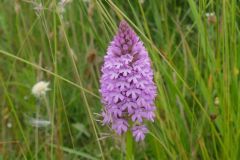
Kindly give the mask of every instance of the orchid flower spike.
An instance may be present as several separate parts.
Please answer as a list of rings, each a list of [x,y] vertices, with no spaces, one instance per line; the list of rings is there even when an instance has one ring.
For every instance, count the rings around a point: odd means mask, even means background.
[[[101,84],[100,91],[104,108],[102,112],[103,120],[103,124],[109,124],[116,133],[120,135],[124,133],[128,130],[131,130],[136,141],[140,141],[144,139],[148,130],[144,124],[145,120],[154,121],[155,116],[154,112],[156,108],[154,102],[156,95],[156,87],[153,78],[153,72],[148,54],[142,42],[131,27],[130,27],[126,21],[121,21],[118,31],[107,50],[107,53],[104,58],[104,63],[101,70],[102,74],[100,81]]]

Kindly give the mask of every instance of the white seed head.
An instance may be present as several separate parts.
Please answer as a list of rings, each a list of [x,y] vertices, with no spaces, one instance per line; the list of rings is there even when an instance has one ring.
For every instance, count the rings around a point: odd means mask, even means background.
[[[49,87],[48,89],[49,83],[49,82],[44,81],[40,81],[36,83],[32,88],[32,94],[37,97],[40,97],[45,95],[47,91],[51,90],[50,89]]]

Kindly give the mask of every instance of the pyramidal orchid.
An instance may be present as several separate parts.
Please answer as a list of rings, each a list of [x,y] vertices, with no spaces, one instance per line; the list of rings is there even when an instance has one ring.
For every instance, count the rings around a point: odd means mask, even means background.
[[[104,108],[102,113],[103,119],[103,124],[111,125],[113,130],[120,135],[124,133],[128,130],[132,131],[132,133],[136,141],[140,141],[144,139],[148,130],[144,124],[145,119],[146,120],[154,121],[155,114],[154,113],[155,108],[154,101],[156,94],[156,87],[153,80],[153,72],[151,66],[150,59],[146,50],[142,42],[130,26],[124,21],[120,22],[118,31],[107,50],[107,53],[104,58],[104,63],[102,67],[102,74],[100,82],[101,84],[100,92],[102,97],[102,101]]]

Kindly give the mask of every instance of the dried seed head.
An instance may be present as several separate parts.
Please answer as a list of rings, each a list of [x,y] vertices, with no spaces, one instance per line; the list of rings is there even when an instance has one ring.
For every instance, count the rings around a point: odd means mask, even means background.
[[[95,49],[92,49],[88,52],[87,57],[87,62],[91,64],[94,64],[96,61],[97,56],[96,51]]]
[[[213,122],[217,117],[217,114],[211,114],[210,117],[210,118]]]

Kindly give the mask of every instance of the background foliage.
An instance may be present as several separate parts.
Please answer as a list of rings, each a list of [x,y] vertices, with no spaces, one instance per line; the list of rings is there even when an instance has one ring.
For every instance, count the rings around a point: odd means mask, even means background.
[[[108,45],[116,32],[118,23],[122,19],[127,20],[144,42],[151,58],[155,74],[155,81],[158,88],[156,120],[153,124],[148,124],[150,131],[143,143],[134,143],[132,154],[135,159],[240,159],[240,98],[239,94],[240,86],[239,76],[240,58],[239,28],[240,18],[240,2],[236,0],[178,0],[87,0],[58,1],[54,0],[0,0],[0,105],[1,109],[0,146],[0,159],[125,159],[125,136],[120,137],[111,132],[109,128],[101,125],[101,118],[99,114],[102,107],[98,90],[101,64]],[[51,89],[43,100],[36,99],[31,93],[32,86],[39,80],[49,81]],[[40,118],[50,120],[52,125],[37,128],[32,126],[32,120],[36,115],[36,108],[40,108],[39,114]],[[51,113],[46,112],[48,107]]]

